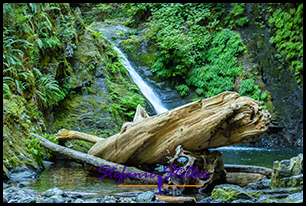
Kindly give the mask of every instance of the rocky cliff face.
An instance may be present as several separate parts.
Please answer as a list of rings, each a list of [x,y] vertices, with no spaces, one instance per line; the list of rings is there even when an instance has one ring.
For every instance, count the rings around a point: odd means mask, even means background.
[[[63,128],[79,131],[103,137],[107,137],[117,133],[122,125],[126,121],[130,121],[129,116],[133,116],[133,112],[135,112],[137,104],[143,104],[145,100],[141,97],[134,84],[130,80],[127,72],[120,62],[118,56],[107,39],[98,32],[94,26],[91,26],[85,33],[83,38],[74,52],[72,57],[71,64],[73,70],[73,74],[65,80],[66,84],[70,84],[75,94],[72,98],[68,98],[58,107],[54,109],[55,115],[55,119],[54,124],[55,128],[53,132]],[[83,142],[82,145],[86,145],[84,152],[93,145]]]
[[[250,20],[247,25],[239,30],[242,39],[254,61],[258,71],[257,84],[260,84],[263,90],[267,90],[271,95],[271,97],[272,119],[269,129],[265,135],[258,139],[253,141],[254,144],[261,146],[303,146],[303,116],[301,115],[303,112],[303,89],[301,85],[297,84],[293,77],[293,74],[289,71],[288,64],[280,70],[281,62],[274,56],[278,53],[274,45],[269,42],[271,36],[267,26],[263,27],[255,23],[255,19],[259,16],[257,6],[256,4],[247,3],[246,8],[247,14]],[[265,23],[267,23],[269,17],[266,13],[261,15]]]

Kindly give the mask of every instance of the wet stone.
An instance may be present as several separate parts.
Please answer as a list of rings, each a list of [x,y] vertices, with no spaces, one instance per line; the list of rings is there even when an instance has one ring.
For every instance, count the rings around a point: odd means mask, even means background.
[[[254,199],[250,200],[243,199],[240,199],[232,201],[232,203],[253,203],[256,201]]]
[[[301,191],[301,192],[289,195],[286,199],[286,202],[295,203],[302,203],[303,201],[303,191]]]
[[[65,200],[60,196],[56,195],[49,198],[52,199],[54,203],[65,203]]]
[[[261,189],[269,189],[270,187],[270,181],[272,180],[268,179],[264,179],[256,183],[249,183],[247,186],[243,187],[245,190],[254,189],[252,190]]]
[[[14,173],[13,172],[10,176],[11,181],[16,182],[28,181],[32,181],[36,178],[37,174],[37,173],[33,171],[28,170],[26,171],[18,172]]]
[[[26,197],[28,198],[20,199],[16,202],[18,203],[35,203],[36,202],[36,198],[30,197]]]
[[[84,200],[77,198],[79,199],[76,199],[74,203],[84,203]]]
[[[65,193],[61,190],[56,187],[52,189],[50,189],[42,193],[41,195],[45,197],[58,196],[67,197],[67,194]]]
[[[152,191],[149,191],[142,193],[136,196],[136,201],[139,202],[147,202],[154,201],[155,199],[155,195]]]

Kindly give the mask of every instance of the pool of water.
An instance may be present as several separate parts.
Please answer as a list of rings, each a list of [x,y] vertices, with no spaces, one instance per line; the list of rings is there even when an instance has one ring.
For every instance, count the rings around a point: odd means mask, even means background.
[[[98,180],[96,179],[104,174],[95,173],[89,172],[80,164],[66,160],[62,160],[56,162],[51,166],[43,171],[40,178],[35,182],[31,188],[38,192],[42,192],[52,188],[57,187],[65,192],[73,192],[92,193],[96,193],[89,195],[91,198],[100,197],[107,195],[113,195],[114,193],[131,192],[154,190],[154,187],[118,187],[116,179],[109,178],[105,178]]]
[[[62,160],[57,162],[42,172],[41,177],[33,184],[32,189],[38,192],[42,192],[52,188],[57,187],[66,192],[96,193],[91,195],[93,197],[101,197],[107,195],[113,195],[116,193],[143,191],[154,191],[155,187],[117,187],[117,179],[105,178],[97,180],[99,173],[88,172],[82,165],[66,160]],[[271,168],[273,168],[273,162],[276,160],[289,159],[303,152],[303,148],[255,148],[249,147],[230,146],[214,149],[210,149],[211,151],[216,150],[220,151],[222,153],[222,157],[224,164],[256,165]]]
[[[210,149],[210,151],[216,150],[222,152],[222,159],[224,164],[250,165],[259,166],[270,168],[273,168],[273,162],[277,160],[279,161],[285,159],[289,159],[296,156],[300,153],[303,153],[303,148],[257,148],[251,147],[231,146],[223,147],[214,149]]]

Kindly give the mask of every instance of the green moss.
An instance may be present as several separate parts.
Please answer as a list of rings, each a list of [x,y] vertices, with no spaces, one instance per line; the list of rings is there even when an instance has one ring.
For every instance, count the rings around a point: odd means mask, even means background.
[[[247,196],[251,198],[254,196],[252,195],[256,196],[256,194],[247,193],[243,191],[240,187],[235,185],[224,184],[222,185],[217,185],[213,190],[211,194],[212,197],[226,202],[227,201],[231,202],[232,201],[240,198],[238,197],[240,196]]]
[[[155,61],[155,55],[154,53],[150,53],[146,54],[142,53],[143,54],[139,55],[139,58],[138,58],[140,62],[141,65],[144,65],[148,67],[152,67],[154,65]]]
[[[8,168],[12,168],[13,166],[17,166],[21,164],[25,165],[26,164],[31,164],[37,166],[37,164],[33,158],[32,154],[28,151],[25,142],[31,136],[30,127],[26,118],[22,119],[22,116],[25,116],[26,110],[25,104],[26,100],[19,96],[13,95],[10,100],[3,100],[3,109],[4,115],[3,113],[4,118],[3,127],[3,167],[6,172]]]
[[[42,68],[47,67],[51,59],[49,55],[46,55],[44,59],[40,62],[40,65]]]

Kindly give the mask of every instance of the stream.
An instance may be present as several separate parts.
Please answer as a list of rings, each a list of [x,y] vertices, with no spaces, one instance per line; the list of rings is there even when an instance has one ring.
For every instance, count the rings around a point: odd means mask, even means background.
[[[155,187],[117,187],[117,179],[105,178],[97,180],[99,173],[92,173],[87,171],[82,165],[66,160],[61,160],[56,162],[41,173],[41,177],[36,181],[30,189],[33,189],[38,192],[42,192],[52,188],[57,187],[66,192],[73,192],[92,193],[92,198],[108,195],[114,195],[115,193],[145,191],[154,191]],[[303,148],[259,148],[235,146],[228,146],[215,149],[210,149],[211,151],[216,150],[220,151],[222,153],[222,157],[224,164],[230,164],[251,165],[262,166],[270,168],[273,168],[273,162],[277,160],[289,159],[303,152]]]

